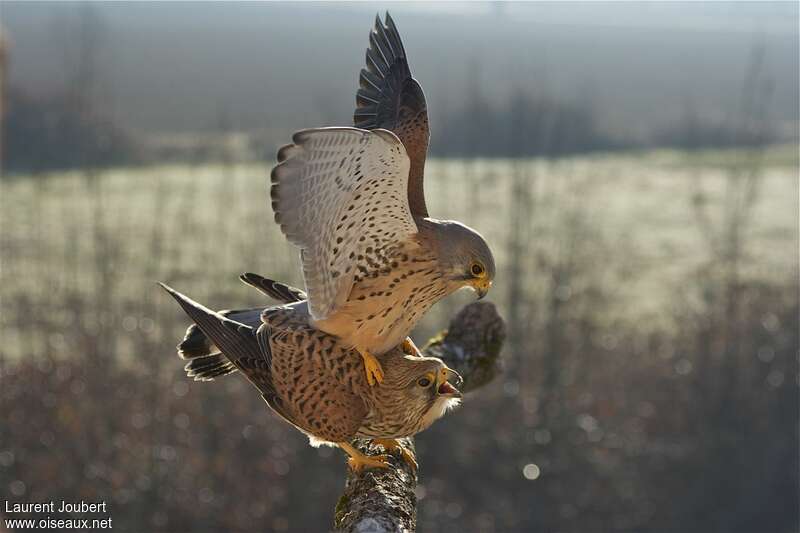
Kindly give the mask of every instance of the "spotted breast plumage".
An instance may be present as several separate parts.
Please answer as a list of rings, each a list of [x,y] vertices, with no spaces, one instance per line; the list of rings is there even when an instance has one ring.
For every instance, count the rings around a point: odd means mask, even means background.
[[[366,68],[361,71],[354,122],[357,127],[318,128],[300,131],[293,136],[293,143],[278,150],[278,164],[272,171],[271,199],[276,221],[288,240],[300,248],[310,325],[340,339],[344,345],[353,347],[362,355],[369,383],[380,382],[384,375],[377,357],[401,344],[407,353],[420,354],[408,336],[419,318],[441,298],[463,287],[471,287],[482,296],[489,290],[495,275],[494,258],[485,240],[478,232],[458,222],[429,218],[423,191],[423,176],[429,136],[426,101],[420,85],[411,75],[402,41],[389,14],[384,24],[378,19],[370,36]]]

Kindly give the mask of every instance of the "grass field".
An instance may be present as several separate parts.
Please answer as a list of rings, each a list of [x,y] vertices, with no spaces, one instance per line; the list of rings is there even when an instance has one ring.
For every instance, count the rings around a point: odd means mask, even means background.
[[[433,160],[428,163],[427,194],[431,214],[465,222],[485,234],[498,260],[498,276],[490,296],[509,324],[505,374],[417,440],[424,474],[420,486],[419,530],[710,531],[790,530],[797,520],[797,414],[798,212],[799,187],[796,145],[763,151],[667,152],[587,156],[548,161]],[[300,285],[298,256],[274,225],[266,193],[268,166],[222,164],[203,166],[164,166],[32,176],[4,176],[0,183],[0,411],[0,490],[27,501],[102,497],[111,501],[115,520],[134,531],[247,530],[263,524],[268,531],[328,529],[344,468],[329,449],[309,449],[301,436],[266,413],[258,397],[236,377],[209,384],[187,383],[173,349],[188,321],[154,282],[163,280],[212,308],[263,304],[262,297],[236,280],[240,272],[251,271]],[[421,342],[447,322],[447,317],[473,296],[459,293],[434,307],[414,334]],[[542,472],[534,482],[522,474],[531,462]]]
[[[286,243],[273,221],[266,193],[268,169],[263,166],[178,166],[109,170],[90,178],[76,172],[33,177],[18,176],[3,179],[0,192],[2,269],[0,275],[4,308],[1,331],[8,356],[24,355],[22,336],[27,332],[13,312],[15,301],[35,309],[55,331],[67,325],[59,322],[66,301],[91,295],[113,302],[110,320],[119,323],[140,309],[144,300],[171,306],[154,287],[155,280],[166,280],[202,301],[225,307],[259,300],[235,279],[241,271],[253,271],[302,285],[295,250]],[[734,152],[710,152],[690,157],[676,152],[655,152],[641,155],[579,157],[556,162],[468,161],[435,160],[429,164],[427,194],[431,212],[438,217],[462,220],[485,234],[494,249],[500,274],[491,297],[503,308],[507,296],[510,249],[521,248],[526,289],[533,297],[544,276],[536,268],[562,250],[567,233],[580,232],[580,252],[597,261],[595,274],[615,290],[609,317],[643,323],[657,321],[677,287],[712,258],[709,242],[696,218],[696,196],[701,189],[714,226],[722,228],[726,188],[729,166],[741,156]],[[753,210],[742,237],[747,244],[742,265],[745,277],[787,283],[797,279],[798,199],[797,153],[793,146],[768,151]],[[82,320],[99,321],[89,306]],[[434,312],[428,323],[442,323],[441,313]],[[515,207],[525,213],[523,217],[510,213]],[[456,303],[439,308],[448,313]],[[111,293],[103,296],[95,294],[102,289]]]

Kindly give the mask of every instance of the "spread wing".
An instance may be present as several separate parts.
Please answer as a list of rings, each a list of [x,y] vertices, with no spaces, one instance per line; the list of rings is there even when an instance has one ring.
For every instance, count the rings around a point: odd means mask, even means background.
[[[395,133],[403,144],[410,159],[410,171],[408,183],[408,195],[411,212],[417,216],[428,217],[424,196],[423,180],[424,166],[429,140],[429,131],[426,100],[421,86],[411,75],[404,48],[398,32],[392,19],[387,12],[385,25],[376,17],[375,27],[369,35],[370,45],[366,53],[366,68],[361,70],[356,100],[357,105],[354,115],[354,123],[356,127],[370,130],[377,128],[387,129]]]
[[[278,154],[279,164],[273,169],[271,195],[275,219],[288,240],[301,248],[301,256],[310,312],[315,321],[324,319],[346,301],[351,291],[355,274],[361,269],[365,269],[386,251],[402,243],[418,231],[409,208],[406,192],[409,167],[409,159],[402,144],[393,133],[383,130],[366,131],[354,128],[321,128],[301,131],[292,136],[294,143],[281,149]]]

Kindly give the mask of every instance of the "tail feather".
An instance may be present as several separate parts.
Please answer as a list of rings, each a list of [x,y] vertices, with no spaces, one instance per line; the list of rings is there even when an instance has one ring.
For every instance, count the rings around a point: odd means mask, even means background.
[[[203,306],[164,284],[159,284],[173,297],[204,334],[217,346],[230,362],[236,363],[239,359],[258,359],[263,357],[260,351],[254,328],[230,319],[218,313]]]
[[[197,324],[192,324],[187,330],[182,341],[178,345],[177,349],[179,357],[189,360],[184,368],[188,376],[196,380],[209,381],[217,377],[235,372],[237,368],[225,356],[221,354],[219,349]],[[271,298],[284,303],[290,303],[306,299],[306,294],[301,290],[279,282],[251,273],[246,273],[240,276],[241,280]],[[218,311],[217,314],[231,320],[251,327],[255,332],[261,323],[260,316],[264,307],[256,308]]]
[[[178,354],[181,358],[188,359],[200,358],[219,354],[219,350],[209,339],[196,324],[192,324],[187,330],[184,338],[178,346]],[[263,307],[249,309],[220,311],[217,313],[224,317],[249,326],[255,329],[262,323],[260,317]]]

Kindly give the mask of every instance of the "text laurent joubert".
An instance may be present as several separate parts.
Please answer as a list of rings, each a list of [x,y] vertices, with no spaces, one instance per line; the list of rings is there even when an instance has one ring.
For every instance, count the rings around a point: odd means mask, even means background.
[[[82,500],[78,502],[69,502],[62,500],[56,509],[56,502],[22,503],[14,503],[7,501],[5,503],[5,513],[31,513],[52,512],[83,513],[102,513],[106,512],[106,502],[93,503],[89,503]]]

